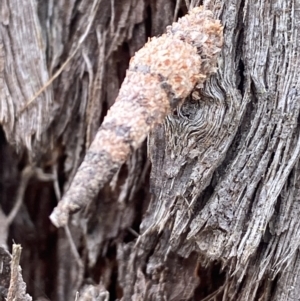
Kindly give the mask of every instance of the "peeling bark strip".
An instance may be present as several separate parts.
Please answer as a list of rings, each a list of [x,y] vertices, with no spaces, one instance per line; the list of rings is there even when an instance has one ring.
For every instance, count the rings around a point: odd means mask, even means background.
[[[11,269],[10,284],[7,296],[7,301],[32,301],[32,299],[30,295],[26,293],[26,285],[23,280],[21,273],[21,269],[19,265],[20,261],[21,253],[22,249],[21,245],[17,244],[13,244],[12,256],[11,263]]]
[[[222,27],[219,21],[214,20],[211,12],[198,7],[192,10],[177,22],[167,28],[167,33],[158,38],[154,37],[131,59],[130,66],[115,103],[110,109],[72,183],[66,194],[50,216],[52,221],[57,227],[64,226],[68,220],[69,213],[80,209],[96,196],[101,188],[115,173],[126,160],[133,149],[137,149],[141,144],[151,129],[163,121],[167,114],[188,96],[196,85],[202,85],[208,75],[214,71],[217,58],[222,46]]]
[[[31,108],[18,117],[19,112],[36,91],[40,90],[48,80],[49,76],[46,62],[45,47],[42,36],[42,29],[36,13],[37,9],[37,1],[13,1],[1,1],[0,8],[0,123],[4,130],[9,143],[16,144],[17,148],[27,147],[32,153],[37,152],[40,141],[51,120],[51,116],[53,100],[52,89],[47,89],[38,97],[35,105],[30,107]]]

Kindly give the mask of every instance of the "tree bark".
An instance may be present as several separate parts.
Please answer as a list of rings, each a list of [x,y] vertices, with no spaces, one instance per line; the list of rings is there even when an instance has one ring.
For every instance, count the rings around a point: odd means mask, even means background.
[[[88,0],[27,1],[3,0],[0,6],[0,146],[0,242],[2,246],[0,258],[7,266],[7,252],[13,240],[23,246],[21,264],[28,293],[36,300],[179,300],[273,300],[283,301],[296,300],[300,294],[299,236],[300,190],[298,183],[300,144],[298,122],[300,106],[298,77],[300,33],[299,29],[300,7],[298,1],[278,0],[210,0],[205,1],[155,0]],[[114,103],[131,57],[142,47],[150,36],[161,35],[166,27],[193,7],[202,4],[224,25],[224,42],[216,73],[210,77],[202,88],[196,88],[180,107],[176,108],[161,125],[153,129],[146,142],[136,150],[87,207],[73,216],[68,226],[58,230],[49,221],[49,215],[69,186],[108,109]],[[7,297],[9,280],[0,277],[1,300]],[[11,213],[14,208],[19,208],[16,218]]]

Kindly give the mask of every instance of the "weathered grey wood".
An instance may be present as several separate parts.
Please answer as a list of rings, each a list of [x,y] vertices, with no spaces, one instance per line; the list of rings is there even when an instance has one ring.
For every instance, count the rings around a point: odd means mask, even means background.
[[[82,299],[92,293],[94,298],[107,298],[107,292],[112,300],[260,300],[293,301],[299,297],[299,210],[299,81],[299,2],[294,0],[227,0],[212,0],[203,2],[224,24],[224,44],[217,74],[211,77],[203,89],[194,91],[182,107],[173,112],[148,139],[148,158],[151,163],[147,163],[145,145],[136,151],[98,195],[96,203],[91,203],[87,209],[72,218],[70,229],[84,265],[84,274],[73,254],[64,231],[56,232],[47,219],[57,201],[52,184],[32,179],[25,194],[24,203],[9,233],[8,245],[12,239],[23,245],[23,275],[33,299],[75,300],[75,293],[82,288]],[[46,172],[57,174],[56,186],[64,192],[68,187],[107,110],[114,102],[128,66],[129,59],[146,41],[149,35],[160,35],[173,19],[177,7],[180,16],[188,11],[186,5],[199,5],[199,1],[152,0],[100,1],[91,31],[57,80],[33,104],[20,119],[16,119],[18,109],[56,72],[78,45],[91,16],[92,1],[38,1],[36,10],[34,1],[5,1],[0,4],[1,30],[0,66],[2,87],[13,80],[13,73],[8,72],[8,66],[16,66],[17,61],[25,77],[30,77],[32,87],[24,79],[0,101],[1,112],[8,118],[0,121],[10,142],[29,146],[31,141],[37,154],[35,164]],[[0,134],[0,205],[6,216],[13,206],[22,168],[28,163],[26,158],[17,155]],[[25,18],[28,30],[18,26],[17,17],[27,11],[30,7],[30,17]],[[42,35],[42,48],[37,47],[37,32]],[[39,133],[43,143],[37,143],[34,133]],[[17,33],[23,33],[22,39],[16,39]],[[27,92],[20,96],[19,90]],[[11,17],[7,24],[8,11]]]
[[[33,146],[38,147],[42,134],[47,128],[51,119],[51,106],[53,99],[51,90],[46,90],[42,95],[38,97],[36,103],[21,114],[21,112],[26,104],[45,83],[49,77],[46,62],[45,46],[37,13],[37,4],[35,0],[26,1],[21,3],[18,1],[5,1],[1,2],[0,21],[0,96],[1,100],[0,105],[0,121],[8,138],[12,143],[16,143],[17,147],[21,148],[25,145],[30,151]],[[31,155],[35,155],[34,150]]]
[[[149,151],[152,163],[152,180],[153,196],[147,217],[143,220],[142,229],[144,236],[140,241],[147,245],[154,233],[165,233],[171,245],[162,246],[160,239],[156,248],[152,244],[150,249],[155,249],[150,258],[144,259],[147,266],[160,266],[160,276],[169,268],[164,254],[176,252],[187,258],[193,250],[204,254],[205,261],[218,260],[235,276],[229,277],[218,294],[227,300],[255,300],[259,296],[264,299],[293,300],[296,288],[288,294],[289,284],[279,290],[281,297],[271,289],[280,278],[276,278],[297,254],[298,242],[295,236],[283,244],[278,241],[279,237],[275,234],[272,226],[279,217],[276,213],[275,206],[285,206],[285,198],[280,197],[281,190],[287,183],[292,170],[299,159],[299,131],[296,126],[299,114],[298,81],[296,74],[299,69],[299,60],[295,51],[299,48],[297,30],[294,21],[297,13],[292,3],[290,9],[280,10],[280,2],[268,3],[249,0],[246,7],[240,7],[241,3],[229,0],[219,13],[225,27],[225,44],[218,74],[215,79],[208,83],[200,96],[199,108],[183,108],[177,112],[177,116],[168,118],[159,132],[154,133]],[[241,27],[236,25],[244,15],[245,30],[241,33]],[[198,109],[200,115],[196,117],[196,127],[191,118]],[[296,234],[298,227],[295,225],[287,228]],[[286,221],[291,219],[291,210],[284,215]],[[241,60],[244,65],[244,70],[236,70]],[[281,250],[280,255],[275,256],[278,244]],[[209,184],[211,193],[203,193]],[[226,153],[230,154],[220,167]],[[135,261],[142,267],[141,258]],[[172,297],[164,291],[167,300]],[[297,202],[297,198],[291,197],[292,202]],[[141,284],[137,281],[135,285],[140,288]],[[293,191],[293,184],[287,191]],[[127,299],[133,292],[128,291]],[[212,97],[210,101],[206,100],[208,96]],[[258,290],[264,284],[263,291]],[[274,280],[266,282],[269,277]],[[151,273],[146,269],[149,278]],[[235,142],[231,143],[235,134]],[[242,88],[241,94],[237,90]],[[213,6],[212,2],[207,4]]]

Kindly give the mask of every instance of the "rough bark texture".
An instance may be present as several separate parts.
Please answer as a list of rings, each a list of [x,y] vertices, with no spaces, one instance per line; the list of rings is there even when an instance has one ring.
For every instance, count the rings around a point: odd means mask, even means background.
[[[268,300],[285,301],[298,300],[300,294],[299,233],[300,196],[299,177],[300,134],[298,124],[300,106],[299,83],[300,8],[298,1],[278,0],[218,0],[204,1],[204,6],[213,11],[224,27],[224,43],[216,74],[209,79],[203,88],[194,90],[182,106],[169,115],[161,126],[153,131],[148,139],[148,159],[145,144],[133,154],[85,210],[74,215],[68,228],[57,230],[47,218],[69,185],[108,108],[114,103],[131,56],[144,45],[149,36],[160,35],[173,20],[187,12],[188,6],[201,5],[201,1],[145,0],[71,0],[23,1],[3,0],[0,5],[0,122],[4,131],[0,135],[0,202],[1,244],[10,246],[12,239],[23,246],[21,265],[29,294],[36,300],[75,300],[76,291],[80,291],[77,300],[242,300]],[[48,88],[24,110],[25,106],[40,89],[63,66],[63,70]],[[8,218],[15,203],[21,207],[13,223]],[[7,280],[1,279],[1,295],[6,296]],[[32,172],[24,179],[24,173],[29,167]],[[23,204],[18,203],[23,190]],[[2,233],[10,225],[9,233]]]

